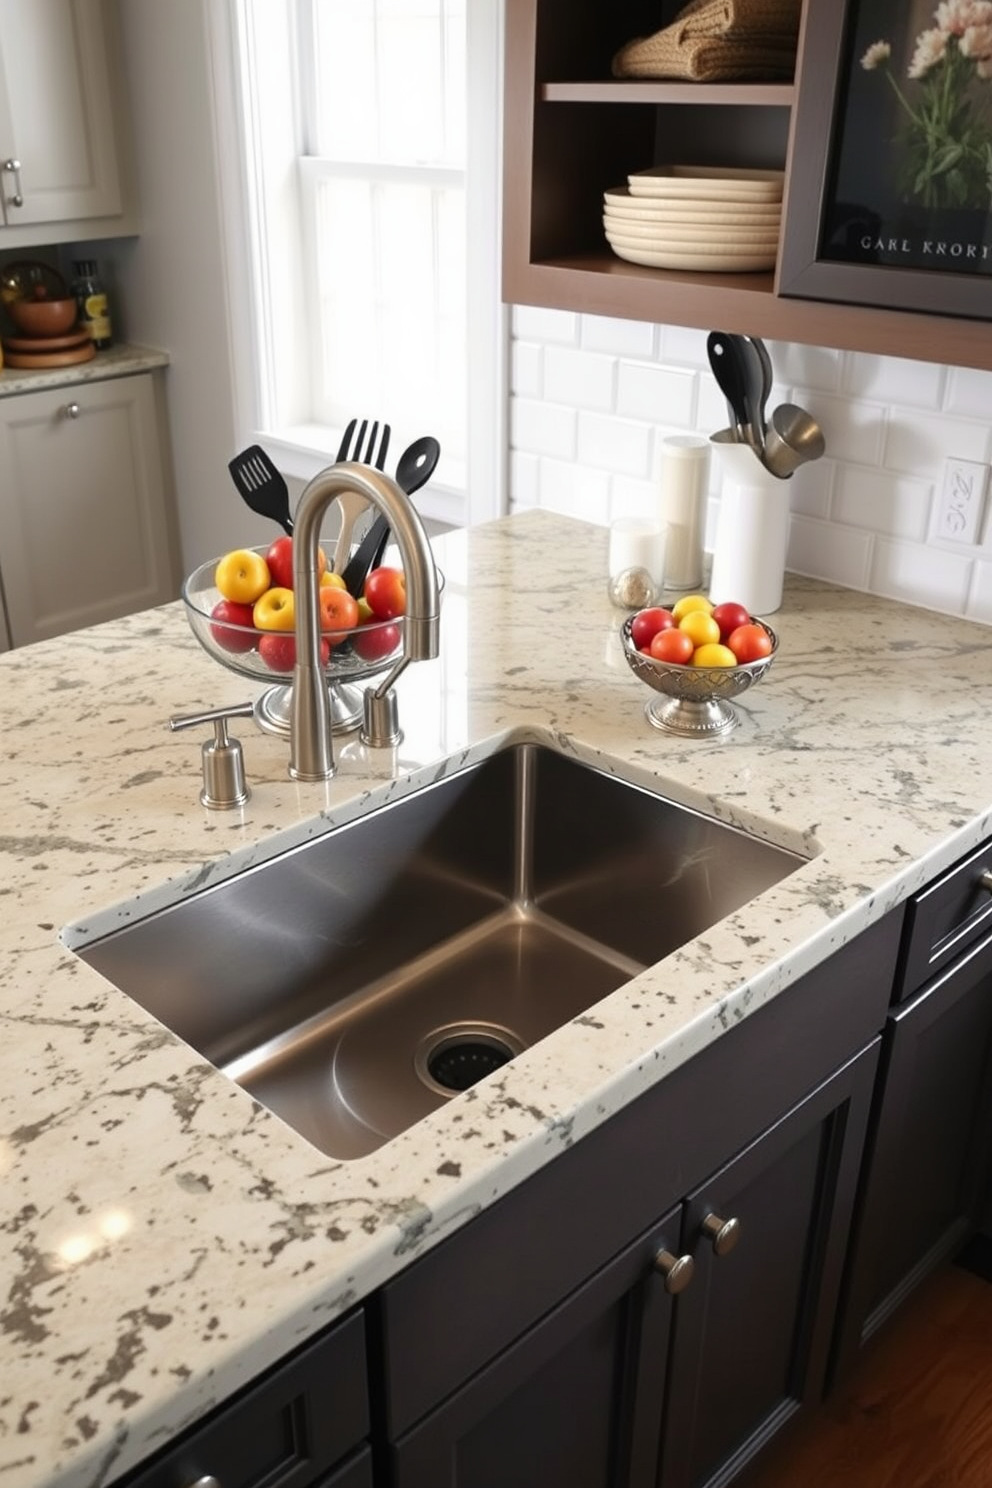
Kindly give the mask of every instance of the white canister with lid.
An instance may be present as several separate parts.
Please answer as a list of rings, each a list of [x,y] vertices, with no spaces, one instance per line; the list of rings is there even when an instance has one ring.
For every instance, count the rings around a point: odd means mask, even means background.
[[[743,605],[752,615],[766,615],[779,610],[782,600],[790,518],[790,479],[779,479],[765,469],[754,450],[744,442],[711,441],[723,474],[708,597],[716,604],[733,600]]]
[[[699,435],[669,435],[661,440],[660,501],[660,517],[667,530],[664,571],[664,589],[685,591],[697,588],[703,580],[704,548],[710,457],[709,440]]]

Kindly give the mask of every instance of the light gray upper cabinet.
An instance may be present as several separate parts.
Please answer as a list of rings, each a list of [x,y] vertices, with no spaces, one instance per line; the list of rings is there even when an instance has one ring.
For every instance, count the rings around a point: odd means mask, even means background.
[[[0,247],[18,247],[70,237],[113,235],[124,230],[125,194],[121,161],[123,90],[117,51],[116,12],[110,0],[0,0]]]

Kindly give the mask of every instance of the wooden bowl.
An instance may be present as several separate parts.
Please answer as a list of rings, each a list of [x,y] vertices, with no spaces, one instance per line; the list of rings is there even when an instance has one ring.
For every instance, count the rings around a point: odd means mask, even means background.
[[[74,298],[49,298],[34,300],[15,300],[8,303],[6,308],[16,328],[22,335],[39,338],[62,336],[72,328],[76,321],[78,307]]]

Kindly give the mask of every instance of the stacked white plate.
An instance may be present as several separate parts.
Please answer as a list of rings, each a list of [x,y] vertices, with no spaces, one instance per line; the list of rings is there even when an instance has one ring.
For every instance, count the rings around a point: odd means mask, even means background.
[[[612,188],[604,194],[604,229],[612,250],[620,257],[637,265],[674,269],[741,272],[773,269],[778,248],[784,171],[696,166],[667,166],[630,174],[627,186]]]

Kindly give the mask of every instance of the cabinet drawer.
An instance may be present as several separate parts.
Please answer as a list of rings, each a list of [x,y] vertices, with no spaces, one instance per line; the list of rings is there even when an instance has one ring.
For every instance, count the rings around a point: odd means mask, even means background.
[[[341,1460],[368,1435],[369,1425],[364,1315],[359,1311],[226,1403],[127,1480],[128,1488],[188,1488],[203,1477],[213,1477],[224,1488],[303,1488],[339,1467],[325,1488],[358,1488],[364,1482],[361,1458],[343,1465]]]
[[[910,996],[954,959],[968,949],[983,935],[992,931],[992,843],[987,842],[955,865],[925,890],[912,898],[907,905],[904,939],[896,981],[894,1000],[898,1002]],[[989,885],[982,884],[983,873],[990,875]]]

